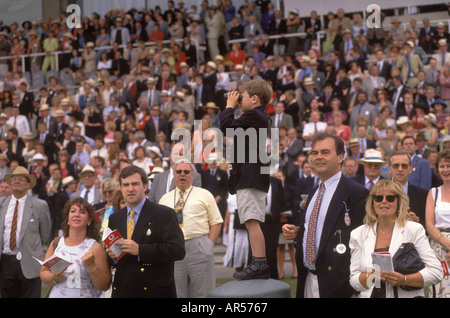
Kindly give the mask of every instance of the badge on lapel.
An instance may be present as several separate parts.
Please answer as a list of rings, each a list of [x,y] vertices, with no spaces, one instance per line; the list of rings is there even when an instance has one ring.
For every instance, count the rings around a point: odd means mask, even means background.
[[[348,212],[350,211],[347,207],[346,203],[344,200],[343,203],[345,207],[346,212],[345,213],[344,217],[344,221],[347,226],[350,226],[351,224],[351,219]]]
[[[146,235],[149,236],[151,235],[151,230],[149,227],[146,232]],[[149,224],[150,227],[151,223],[151,221]]]

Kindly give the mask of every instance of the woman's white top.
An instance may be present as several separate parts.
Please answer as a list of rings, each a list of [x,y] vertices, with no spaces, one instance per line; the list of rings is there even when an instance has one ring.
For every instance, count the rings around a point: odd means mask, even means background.
[[[450,202],[446,202],[441,200],[442,196],[441,197],[442,191],[442,187],[439,187],[438,195],[436,200],[435,211],[435,226],[438,228],[450,228]],[[436,189],[437,188],[432,188],[433,201],[435,199]]]
[[[96,298],[100,297],[100,291],[95,287],[85,266],[82,260],[82,256],[88,251],[91,250],[95,242],[95,239],[86,238],[79,246],[66,246],[64,237],[59,240],[58,245],[54,252],[55,255],[59,255],[73,263],[68,266],[64,272],[67,278],[53,287],[49,296],[51,298]]]

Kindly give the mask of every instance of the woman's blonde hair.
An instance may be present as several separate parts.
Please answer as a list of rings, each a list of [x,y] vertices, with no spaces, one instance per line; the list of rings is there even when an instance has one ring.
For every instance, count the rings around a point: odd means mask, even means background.
[[[378,181],[370,192],[366,202],[366,214],[364,222],[367,226],[371,226],[377,222],[378,218],[374,208],[373,200],[373,196],[380,190],[384,190],[392,193],[397,195],[397,212],[396,210],[398,224],[402,226],[406,223],[408,214],[409,200],[408,196],[404,192],[402,185],[396,181],[388,179],[382,179]]]

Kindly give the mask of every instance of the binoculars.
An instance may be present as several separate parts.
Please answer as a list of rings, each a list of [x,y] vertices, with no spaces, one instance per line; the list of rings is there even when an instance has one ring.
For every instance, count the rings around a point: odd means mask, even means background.
[[[242,95],[240,94],[239,93],[238,102],[239,103],[241,103],[242,99]],[[228,93],[224,93],[224,98],[227,99],[228,97]]]

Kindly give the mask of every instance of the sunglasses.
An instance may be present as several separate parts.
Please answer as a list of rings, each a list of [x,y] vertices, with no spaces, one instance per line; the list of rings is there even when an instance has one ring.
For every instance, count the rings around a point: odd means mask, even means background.
[[[374,195],[373,197],[374,201],[378,203],[383,201],[384,198],[386,198],[387,202],[393,203],[398,196],[396,195],[385,195],[387,196],[379,195]]]
[[[176,170],[175,173],[178,174],[185,173],[183,174],[188,175],[192,172],[189,170]]]
[[[391,167],[394,169],[399,169],[400,167],[405,170],[409,168],[409,164],[402,164],[394,163],[396,164],[392,164]]]

